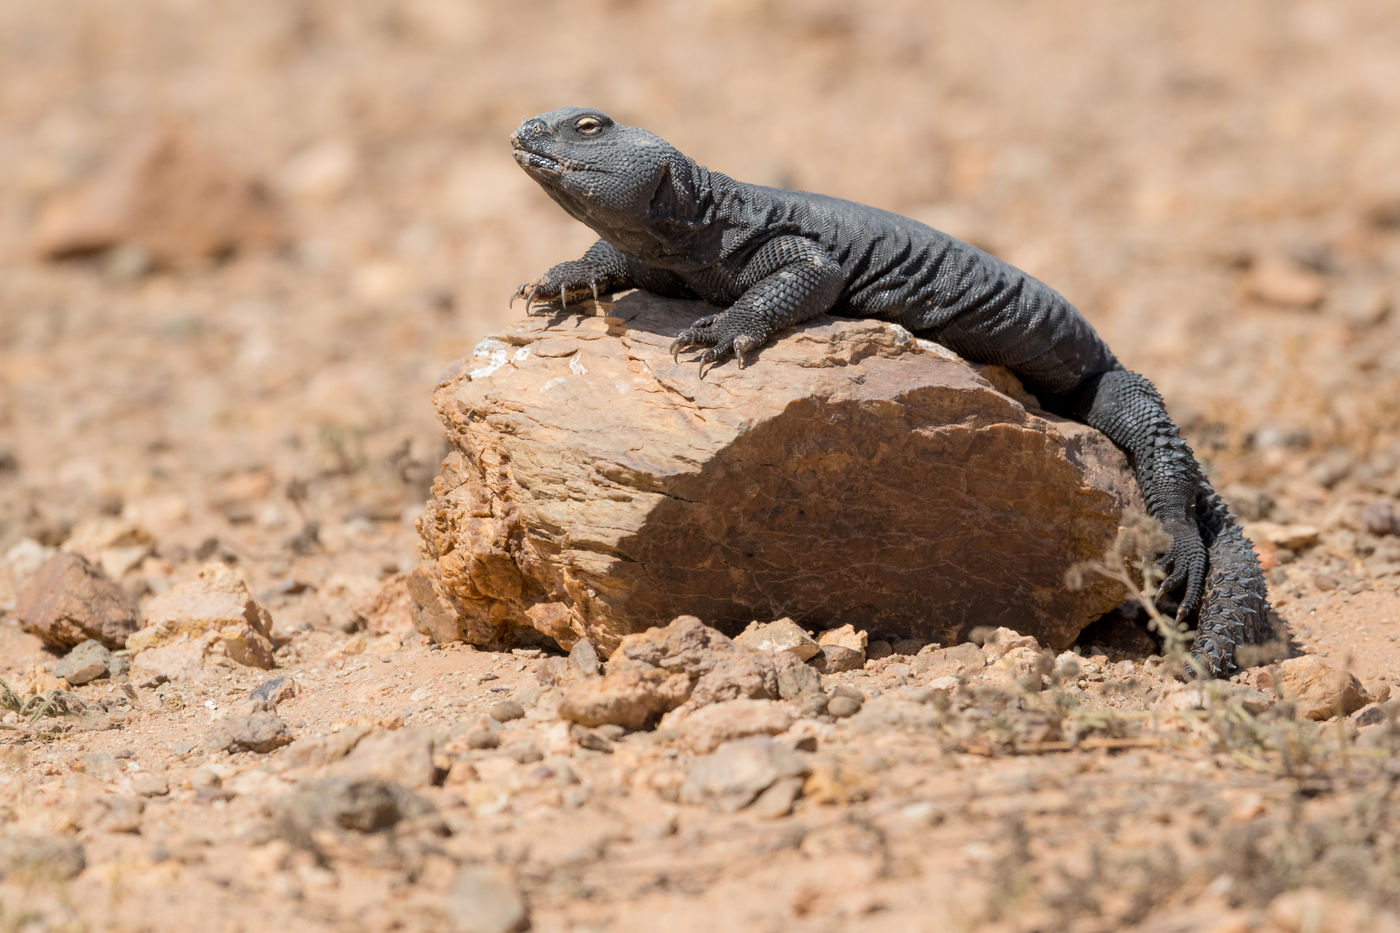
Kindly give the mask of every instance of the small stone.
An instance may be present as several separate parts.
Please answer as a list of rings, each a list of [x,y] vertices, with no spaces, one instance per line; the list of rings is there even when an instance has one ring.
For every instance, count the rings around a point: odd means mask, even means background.
[[[862,669],[866,659],[864,652],[833,644],[827,644],[820,647],[820,653],[810,662],[815,669],[821,673],[830,674]]]
[[[492,706],[489,712],[490,717],[498,722],[504,723],[522,718],[525,714],[525,710],[521,703],[514,699],[505,699]]]
[[[442,776],[434,762],[438,736],[426,726],[392,730],[376,728],[357,740],[347,754],[331,768],[332,775],[349,779],[377,779],[393,781],[415,790],[438,784]]]
[[[596,647],[587,639],[581,639],[569,650],[568,661],[569,667],[583,677],[588,678],[598,676],[600,672],[600,662]]]
[[[291,793],[277,800],[274,806],[274,820],[283,836],[303,844],[311,842],[315,831],[326,829],[370,833],[387,830],[405,819],[421,817],[433,813],[434,807],[430,802],[395,782],[377,778],[349,779],[341,777],[328,777],[302,783]]]
[[[169,682],[198,681],[204,677],[204,663],[209,652],[209,644],[203,640],[182,639],[156,648],[142,651],[131,660],[128,675],[131,681],[142,687],[153,687]]]
[[[813,667],[803,663],[790,653],[783,653],[775,656],[775,664],[777,668],[777,685],[779,697],[783,699],[793,699],[822,690],[820,673]]]
[[[784,618],[769,623],[751,622],[745,630],[733,639],[735,643],[750,650],[774,653],[782,651],[790,652],[803,661],[809,660],[820,651],[819,643],[790,618]]]
[[[1379,725],[1388,721],[1390,717],[1381,703],[1371,703],[1352,714],[1349,721],[1359,727],[1363,727]]]
[[[866,653],[868,660],[879,660],[890,656],[895,653],[892,643],[882,639],[869,642]],[[912,653],[917,653],[917,649]]]
[[[714,752],[695,760],[689,768],[679,792],[681,803],[705,803],[722,812],[734,812],[747,806],[778,780],[791,777],[805,777],[812,768],[803,755],[786,748],[765,735],[727,742]]]
[[[630,669],[609,673],[606,677],[589,679],[575,684],[565,693],[559,708],[560,718],[588,727],[614,722],[631,730],[642,729],[666,712],[686,701],[692,688],[690,678],[684,674],[655,669],[643,670]]]
[[[51,647],[66,650],[88,640],[95,640],[110,648],[120,648],[138,627],[137,616],[121,588],[84,556],[61,550],[50,557],[17,596],[15,612],[21,626]]]
[[[505,754],[520,764],[528,764],[543,760],[543,752],[532,742],[527,741],[513,744],[504,749]]]
[[[291,743],[293,739],[287,725],[276,713],[270,704],[259,701],[247,701],[237,706],[222,718],[212,724],[209,734],[209,744],[210,748],[237,752],[245,750],[260,753],[266,753]]]
[[[525,901],[517,885],[502,871],[485,866],[469,866],[461,869],[456,876],[448,902],[449,930],[453,933],[515,933],[529,929],[531,924]]]
[[[576,724],[571,727],[570,734],[580,748],[606,753],[612,753],[614,749],[614,742],[597,729],[590,729]]]
[[[477,749],[494,749],[500,746],[500,739],[497,734],[487,729],[473,729],[466,734],[465,741],[468,748]]]
[[[1379,536],[1400,535],[1400,510],[1394,503],[1387,500],[1374,501],[1364,509],[1362,516],[1362,523],[1364,528],[1368,533]]]
[[[711,705],[692,712],[675,721],[669,715],[664,725],[678,730],[682,741],[694,751],[704,753],[712,751],[727,741],[752,735],[775,735],[786,731],[794,721],[793,713],[786,705],[770,700],[737,699]]]
[[[102,812],[95,822],[95,828],[102,831],[116,833],[140,833],[142,818],[146,804],[144,799],[132,797],[103,797],[101,801]]]
[[[128,648],[140,652],[163,646],[183,638],[198,639],[211,635],[213,647],[237,663],[267,669],[275,666],[271,616],[254,598],[238,572],[222,563],[214,562],[203,566],[196,580],[176,586],[152,600],[147,610],[146,624],[128,639]]]
[[[868,642],[868,633],[863,630],[857,631],[854,626],[848,623],[837,628],[826,630],[819,635],[817,640],[820,645],[835,645],[865,654]]]
[[[47,835],[10,835],[0,838],[0,879],[20,881],[36,881],[52,879],[70,880],[81,874],[86,867],[85,849],[78,840]]]
[[[139,796],[148,798],[165,796],[169,794],[169,787],[167,779],[164,775],[147,772],[139,772],[131,776],[132,792]]]
[[[1308,309],[1318,306],[1326,295],[1326,281],[1321,275],[1284,257],[1270,254],[1260,257],[1253,263],[1246,276],[1244,284],[1245,293],[1251,298],[1269,304],[1287,308]]]
[[[90,639],[80,643],[54,666],[54,675],[64,679],[74,686],[84,685],[108,674],[112,653],[99,641]]]
[[[802,795],[805,779],[800,776],[792,776],[778,779],[759,795],[749,807],[747,812],[759,819],[776,819],[789,815],[793,810],[796,800]]]
[[[862,707],[862,703],[858,700],[845,695],[837,695],[830,698],[825,712],[837,719],[846,718],[858,713]]]
[[[986,656],[978,645],[970,643],[963,644],[921,653],[914,659],[913,670],[916,676],[923,678],[933,678],[968,673],[980,673],[986,664]]]
[[[771,654],[755,652],[739,652],[721,659],[696,682],[691,692],[691,699],[697,704],[705,704],[738,698],[774,698],[778,697],[777,666]]]
[[[1039,644],[1034,637],[1022,634],[1005,627],[998,627],[985,637],[981,646],[988,663],[993,663],[1013,651],[1020,649],[1039,649]]]
[[[1299,715],[1314,720],[1323,720],[1352,713],[1371,702],[1371,698],[1356,678],[1347,672],[1332,667],[1313,654],[1281,661],[1274,669],[1265,669],[1256,676],[1256,684],[1262,690],[1274,689],[1282,699],[1295,701]]]
[[[280,675],[263,682],[250,693],[250,699],[270,702],[274,707],[284,701],[297,696],[300,692],[300,685],[289,676]]]
[[[1254,522],[1245,527],[1247,535],[1255,540],[1261,540],[1276,547],[1285,548],[1296,553],[1300,553],[1315,545],[1320,537],[1320,531],[1316,526],[1301,524],[1280,524],[1272,522]]]

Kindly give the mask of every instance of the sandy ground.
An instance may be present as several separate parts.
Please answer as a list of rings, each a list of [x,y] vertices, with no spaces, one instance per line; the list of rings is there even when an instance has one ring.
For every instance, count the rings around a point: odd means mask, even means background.
[[[267,755],[206,749],[210,724],[270,674],[230,665],[194,682],[147,687],[105,679],[76,689],[87,713],[34,720],[11,713],[0,731],[0,929],[492,929],[467,879],[476,865],[505,873],[486,888],[521,896],[536,929],[1394,929],[1395,915],[1372,916],[1398,884],[1394,744],[1361,743],[1355,723],[1318,728],[1223,701],[1203,713],[1160,715],[1171,679],[1141,658],[1103,657],[997,718],[999,699],[968,693],[934,726],[917,659],[899,654],[835,678],[867,698],[860,715],[799,721],[846,771],[777,819],[680,803],[669,790],[700,753],[665,731],[618,738],[608,752],[582,747],[554,715],[559,692],[538,678],[546,659],[429,645],[374,595],[419,561],[414,523],[444,447],[429,401],[438,373],[507,319],[514,286],[592,242],[512,163],[505,137],[522,117],[569,103],[590,104],[661,134],[703,163],[744,180],[818,190],[904,212],[980,244],[1048,281],[1085,311],[1123,361],[1154,379],[1213,478],[1248,519],[1269,569],[1274,603],[1300,643],[1379,693],[1400,681],[1400,535],[1368,531],[1367,515],[1400,505],[1400,24],[1385,1],[813,3],[458,2],[0,2],[0,677],[24,698],[53,688],[54,655],[15,623],[15,579],[43,549],[135,535],[144,549],[118,580],[143,607],[214,559],[233,565],[274,619],[279,666],[302,690],[278,706],[296,741]],[[35,254],[45,212],[156,124],[175,127],[263,185],[284,234],[279,245],[164,265],[129,249],[59,263]],[[383,834],[284,832],[296,787],[330,772],[312,752],[350,729],[403,734],[439,731],[434,775],[415,790],[437,814]],[[1016,733],[1069,692],[1087,715],[1119,717],[1069,752]],[[36,839],[79,845],[86,866],[74,873],[61,853],[15,860]],[[466,733],[483,728],[542,756],[466,746]],[[529,703],[523,720],[501,723],[488,715],[508,695]]]

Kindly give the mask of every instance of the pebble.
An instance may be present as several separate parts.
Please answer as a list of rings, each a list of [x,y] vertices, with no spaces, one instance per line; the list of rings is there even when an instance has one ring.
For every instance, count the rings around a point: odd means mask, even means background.
[[[525,714],[525,710],[522,704],[514,699],[507,699],[494,704],[489,711],[490,717],[498,722],[504,723],[522,718]]]
[[[474,749],[494,749],[500,746],[500,739],[498,735],[488,729],[474,729],[467,733],[465,740],[467,747]]]
[[[65,657],[55,664],[54,671],[55,676],[65,679],[73,686],[80,686],[108,675],[112,654],[100,641],[89,639],[78,644]]]
[[[466,866],[458,872],[448,899],[449,930],[453,933],[515,933],[529,929],[531,925],[528,909],[518,886],[500,870],[485,866]]]
[[[835,695],[828,701],[826,712],[836,718],[847,718],[859,712],[863,704],[858,700],[846,695]]]

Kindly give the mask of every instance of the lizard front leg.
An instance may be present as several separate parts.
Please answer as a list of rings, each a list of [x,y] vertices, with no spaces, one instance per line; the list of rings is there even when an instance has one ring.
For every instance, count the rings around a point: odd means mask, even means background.
[[[526,313],[530,314],[533,303],[537,301],[551,302],[558,301],[565,310],[570,299],[581,300],[591,296],[595,301],[602,295],[624,290],[634,286],[626,255],[601,238],[580,259],[558,263],[537,279],[521,285],[512,296],[511,303],[520,297],[526,301]]]
[[[720,363],[733,355],[744,365],[746,354],[766,344],[775,332],[826,312],[834,305],[844,285],[845,276],[840,264],[817,243],[795,235],[783,235],[768,241],[749,258],[738,277],[744,291],[731,307],[722,312],[702,318],[677,336],[671,347],[674,358],[683,349],[704,347],[700,362],[702,379],[707,367]]]

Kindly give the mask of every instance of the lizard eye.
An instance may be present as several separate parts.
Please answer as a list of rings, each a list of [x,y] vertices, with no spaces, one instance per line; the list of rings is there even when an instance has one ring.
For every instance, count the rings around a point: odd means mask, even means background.
[[[576,130],[583,135],[590,136],[596,135],[603,127],[602,122],[593,117],[583,117],[578,120],[575,125]]]

